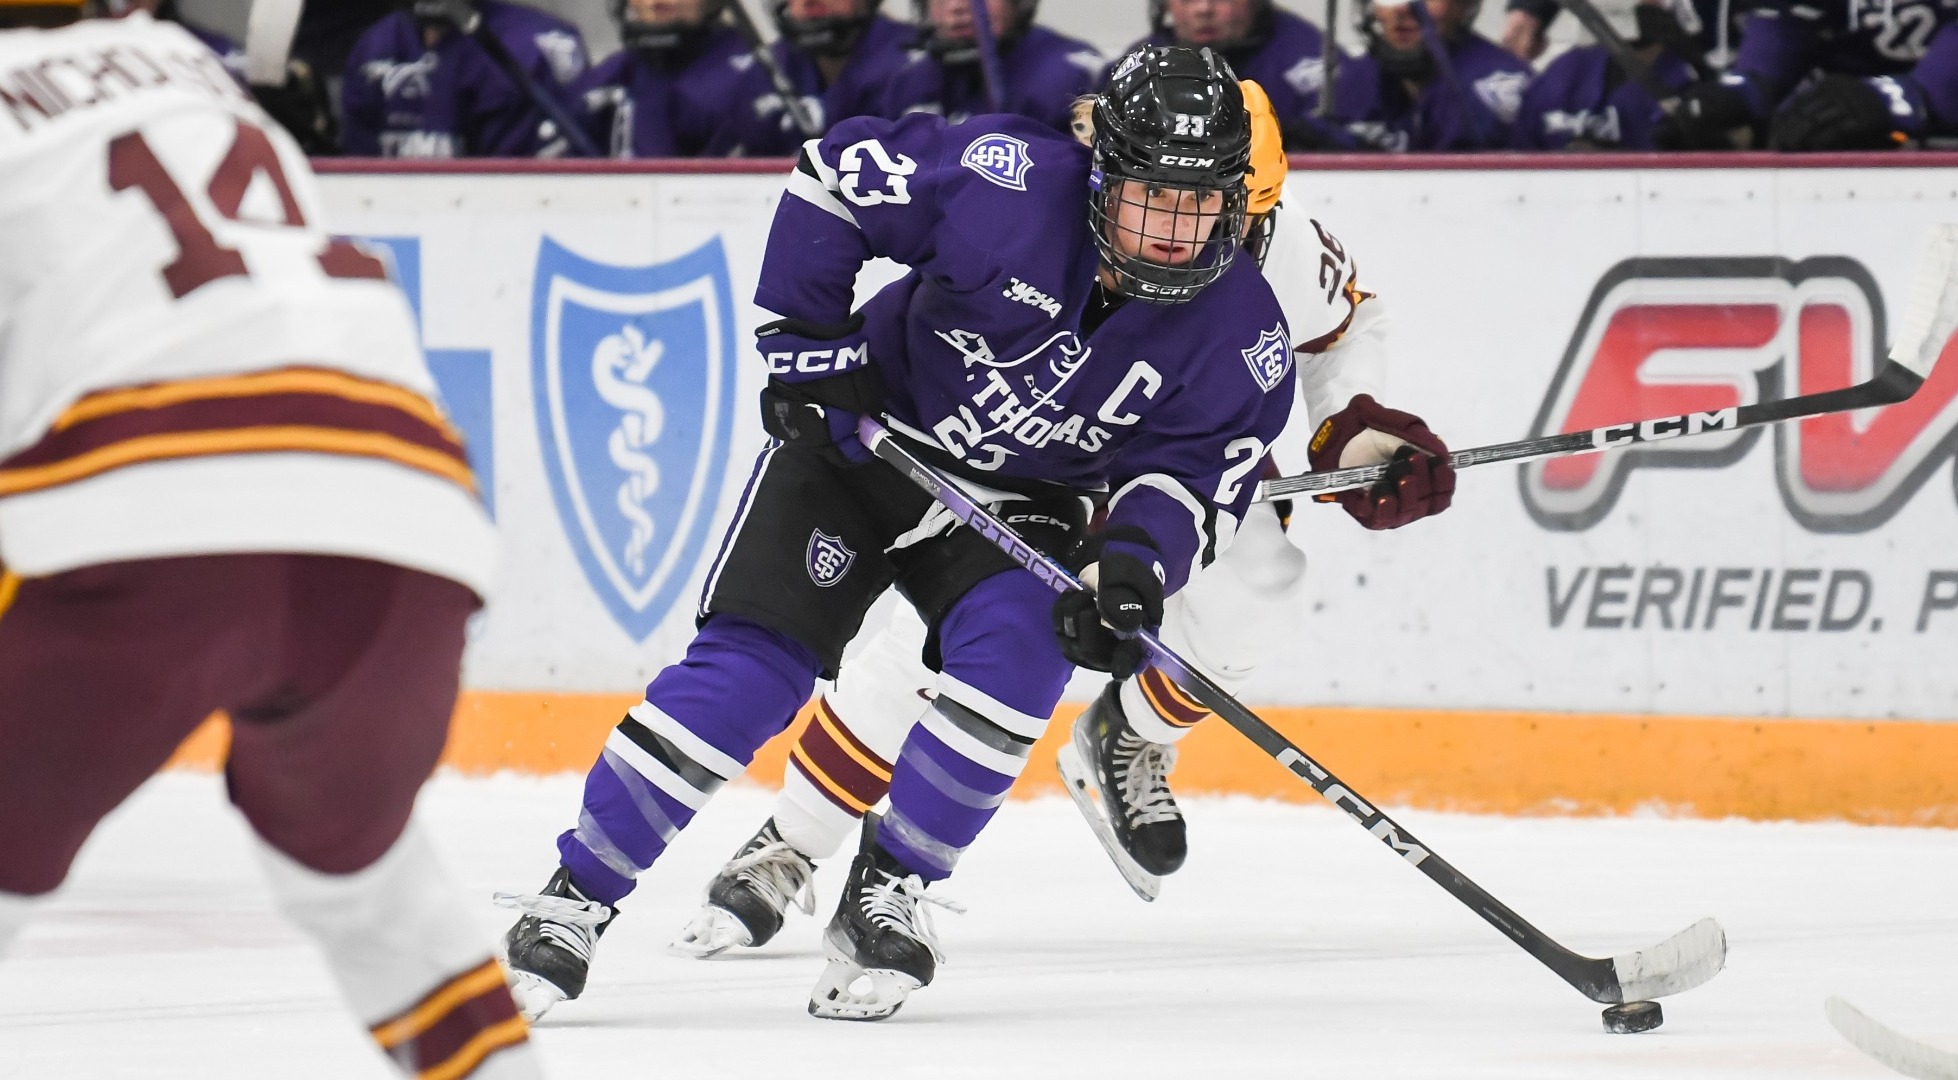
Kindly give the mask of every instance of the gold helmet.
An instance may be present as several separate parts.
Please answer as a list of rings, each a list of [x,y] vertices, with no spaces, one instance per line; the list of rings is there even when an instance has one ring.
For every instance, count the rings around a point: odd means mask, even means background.
[[[1258,263],[1263,264],[1275,223],[1271,213],[1279,204],[1288,172],[1288,165],[1279,124],[1269,97],[1256,81],[1242,79],[1239,84],[1250,119],[1251,137],[1250,158],[1245,180],[1248,195],[1246,210],[1248,227],[1244,245]]]

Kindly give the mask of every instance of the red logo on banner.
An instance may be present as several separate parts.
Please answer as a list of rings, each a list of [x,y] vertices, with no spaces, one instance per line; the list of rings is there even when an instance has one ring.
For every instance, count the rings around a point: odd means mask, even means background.
[[[1777,258],[1631,259],[1611,269],[1595,288],[1532,428],[1537,437],[1655,417],[1716,410],[1843,387],[1869,379],[1888,349],[1882,298],[1866,268],[1851,258],[1819,257],[1796,262]],[[1892,516],[1958,445],[1958,355],[1940,363],[1912,399],[1881,409],[1817,417],[1764,429],[1714,433],[1622,451],[1546,460],[1522,470],[1524,504],[1540,525],[1559,530],[1586,530],[1610,513],[1632,469],[1650,467],[1719,468],[1736,461],[1773,429],[1779,489],[1792,516],[1812,532],[1859,532],[1874,528]],[[1958,336],[1943,349],[1958,354]]]

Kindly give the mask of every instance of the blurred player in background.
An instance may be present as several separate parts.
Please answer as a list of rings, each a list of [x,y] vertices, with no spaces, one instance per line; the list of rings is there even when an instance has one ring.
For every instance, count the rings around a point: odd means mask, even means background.
[[[1668,148],[1714,150],[1762,146],[1791,151],[1893,149],[1925,139],[1958,135],[1958,0],[1761,0],[1748,12],[1735,60],[1725,74],[1688,87],[1660,135]]]
[[[915,19],[923,46],[907,65],[892,75],[882,112],[893,117],[910,112],[933,112],[955,123],[980,113],[1005,112],[1031,117],[1060,131],[1067,131],[1075,99],[1094,90],[1105,61],[1091,45],[1034,24],[1038,0],[986,0],[996,40],[998,69],[1004,85],[992,89],[986,85],[970,0],[914,0]]]
[[[1600,44],[1587,44],[1567,49],[1535,78],[1526,91],[1513,129],[1514,147],[1529,150],[1655,150],[1657,132],[1665,116],[1661,103]],[[1630,5],[1611,3],[1598,5],[1622,37],[1642,59],[1653,80],[1671,96],[1696,80],[1695,59],[1705,69],[1705,60],[1688,26],[1699,26],[1693,6],[1683,0],[1636,0]]]
[[[658,674],[591,769],[576,826],[559,837],[559,869],[505,938],[527,1010],[580,994],[598,935],[680,827],[808,702],[816,678],[833,678],[871,603],[895,584],[930,624],[936,700],[894,759],[890,812],[863,831],[850,878],[824,940],[828,963],[807,1005],[815,1016],[882,1020],[933,978],[939,957],[926,884],[947,878],[1003,800],[1077,664],[1118,668],[1135,646],[1110,629],[1160,624],[1163,604],[1244,519],[1252,488],[1245,480],[1283,427],[1295,393],[1281,310],[1251,259],[1238,259],[1251,135],[1241,90],[1210,51],[1144,47],[1123,60],[1098,98],[1092,149],[1023,117],[992,116],[951,127],[935,116],[849,120],[807,147],[772,226],[756,303],[784,317],[759,331],[771,378],[763,396],[764,427],[772,436],[707,584],[700,630],[683,660]],[[1089,491],[1110,490],[1105,528],[1078,557],[1097,592],[1054,593],[855,439],[857,415],[886,414],[892,430],[968,484],[1041,550],[1065,553],[1084,532]],[[862,263],[879,254],[914,268],[853,312],[853,285]]]
[[[35,901],[59,886],[88,834],[216,710],[232,718],[226,790],[247,821],[279,908],[320,946],[342,995],[391,1062],[406,1076],[532,1077],[538,1074],[505,979],[410,816],[414,798],[441,751],[456,692],[465,624],[489,584],[494,541],[458,438],[435,404],[411,311],[379,262],[321,228],[321,196],[304,158],[196,38],[139,14],[60,28],[0,31],[0,84],[21,90],[0,119],[0,506],[0,558],[14,575],[0,640],[0,948],[21,928]],[[5,3],[0,21],[15,27],[66,22],[78,5]],[[65,70],[58,92],[30,74]]]
[[[575,107],[566,86],[586,70],[585,48],[575,28],[561,19],[507,0],[414,0],[368,29],[349,57],[342,93],[343,145],[350,155],[419,158],[560,156],[569,146],[538,97],[543,94],[569,114]],[[480,20],[479,34],[495,39],[525,78],[515,77],[483,43],[463,30]]]
[[[1303,18],[1277,7],[1271,0],[1150,0],[1150,33],[1142,43],[1208,47],[1220,52],[1240,79],[1257,82],[1269,96],[1288,147],[1307,150],[1325,145],[1326,137],[1313,115],[1318,105],[1323,74],[1324,40],[1320,30]]]
[[[743,38],[722,19],[729,0],[613,0],[611,10],[619,26],[622,48],[584,74],[571,88],[586,117],[592,142],[610,157],[696,157],[722,141],[743,70],[754,63]]]
[[[815,133],[803,133],[762,64],[751,65],[730,103],[729,139],[711,147],[707,153],[752,156],[791,156],[807,139],[852,116],[883,116],[883,102],[890,80],[908,61],[908,49],[916,35],[913,27],[878,14],[884,0],[775,0],[774,15],[780,38],[768,47],[816,127]]]
[[[834,854],[888,791],[895,760],[911,729],[929,709],[936,677],[923,663],[926,627],[900,605],[888,627],[872,636],[815,706],[814,716],[792,748],[780,795],[770,818],[708,885],[702,908],[673,944],[674,952],[701,957],[766,943],[779,931],[791,905],[813,912],[813,864]],[[1314,220],[1276,217],[1287,171],[1276,119],[1261,88],[1249,81],[1240,84],[1253,121],[1246,249],[1280,282],[1317,282],[1323,257],[1339,268],[1333,288],[1281,293],[1310,422],[1323,418],[1328,432],[1312,452],[1314,468],[1339,468],[1404,458],[1391,486],[1339,496],[1349,512],[1370,528],[1394,528],[1447,509],[1455,483],[1444,445],[1417,418],[1372,403],[1385,380],[1387,319],[1381,300],[1359,288],[1352,254]],[[1122,874],[1146,894],[1181,866],[1187,849],[1185,822],[1167,784],[1178,741],[1209,714],[1152,667],[1132,679],[1113,679],[1075,723],[1073,741],[1060,753],[1071,788],[1082,777],[1091,797],[1083,807]],[[1279,505],[1250,505],[1230,545],[1167,604],[1162,633],[1171,647],[1233,693],[1279,650],[1282,614],[1301,605],[1305,557],[1285,536]],[[1092,138],[1092,121],[1083,115],[1077,136]]]
[[[1376,0],[1363,10],[1362,29],[1368,43],[1366,53],[1343,64],[1336,77],[1333,117],[1364,147],[1395,152],[1494,149],[1505,147],[1511,142],[1510,128],[1531,75],[1529,66],[1473,30],[1480,0],[1413,0],[1407,3]],[[1413,8],[1415,3],[1424,3],[1425,18]]]

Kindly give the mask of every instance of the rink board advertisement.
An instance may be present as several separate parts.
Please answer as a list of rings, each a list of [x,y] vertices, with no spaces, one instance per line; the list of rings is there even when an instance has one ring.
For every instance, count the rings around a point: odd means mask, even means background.
[[[1958,358],[1949,358],[1913,400],[1884,410],[1651,444],[1638,451],[1464,470],[1453,511],[1394,533],[1366,533],[1335,507],[1301,504],[1293,535],[1311,559],[1306,596],[1292,623],[1272,629],[1294,644],[1243,696],[1258,708],[1357,710],[1366,717],[1583,716],[1946,722],[1958,715],[1958,509]],[[323,178],[337,230],[386,246],[417,310],[436,375],[491,491],[504,546],[500,590],[472,637],[465,682],[485,694],[633,696],[691,637],[699,588],[763,439],[754,403],[762,379],[750,336],[762,316],[751,299],[781,175],[338,173]],[[1930,224],[1958,218],[1951,171],[1925,168],[1294,171],[1281,229],[1317,219],[1357,258],[1361,284],[1391,306],[1395,362],[1384,401],[1420,414],[1455,448],[1672,414],[1704,412],[1861,381],[1885,352]],[[1297,430],[1278,450],[1288,472],[1305,465]]]

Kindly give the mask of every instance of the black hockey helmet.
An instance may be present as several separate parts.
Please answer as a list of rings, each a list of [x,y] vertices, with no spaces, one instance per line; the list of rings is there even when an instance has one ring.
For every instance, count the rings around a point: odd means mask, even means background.
[[[1169,304],[1188,300],[1223,274],[1236,253],[1248,202],[1245,178],[1251,153],[1250,117],[1233,71],[1213,50],[1142,44],[1119,61],[1094,104],[1090,215],[1095,241],[1120,294]],[[1193,242],[1199,246],[1189,259],[1172,263],[1122,253],[1114,239],[1122,204],[1149,205],[1136,196],[1164,191],[1194,191],[1215,223],[1206,237],[1190,232],[1194,210],[1156,210],[1147,215],[1142,242]]]
[[[971,65],[979,61],[977,38],[948,38],[941,35],[929,12],[931,0],[913,0],[913,21],[918,29],[919,46],[947,66]],[[993,26],[996,43],[1003,48],[1019,37],[1034,21],[1040,0],[1010,0],[1011,15],[1006,24]],[[976,6],[986,0],[968,0]]]
[[[1228,55],[1243,56],[1260,48],[1269,40],[1274,31],[1273,0],[1249,0],[1252,6],[1251,19],[1245,34],[1236,39],[1214,43],[1208,46]],[[1150,0],[1149,17],[1152,34],[1165,41],[1176,41],[1174,23],[1169,11],[1168,0]]]
[[[697,19],[650,22],[633,17],[629,0],[610,0],[611,13],[619,29],[622,47],[655,56],[689,52],[699,47],[711,34],[720,21],[728,0],[701,0],[700,13]]]
[[[850,15],[802,19],[790,16],[788,0],[776,0],[773,13],[779,32],[795,49],[817,56],[837,57],[847,55],[854,49],[877,15],[884,0],[856,0],[856,12]]]
[[[408,5],[415,22],[423,28],[436,27],[459,29],[465,33],[472,32],[481,16],[476,0],[412,0]]]

